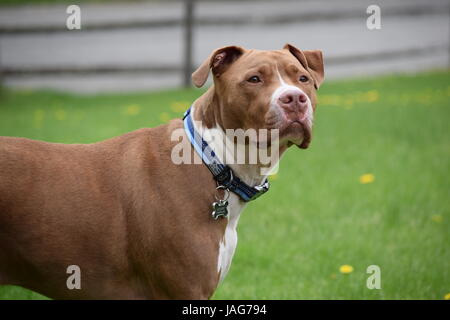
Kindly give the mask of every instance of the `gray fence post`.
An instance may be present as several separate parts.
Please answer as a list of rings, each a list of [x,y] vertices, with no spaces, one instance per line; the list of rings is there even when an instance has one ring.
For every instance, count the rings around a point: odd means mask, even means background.
[[[191,85],[192,60],[192,46],[193,48],[192,40],[193,18],[194,4],[194,0],[185,0],[184,3],[185,7],[184,28],[184,56],[183,79],[183,86],[188,89]]]

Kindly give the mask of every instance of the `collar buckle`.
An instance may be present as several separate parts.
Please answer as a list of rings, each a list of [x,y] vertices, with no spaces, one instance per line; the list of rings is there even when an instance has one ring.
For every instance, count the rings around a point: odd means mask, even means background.
[[[260,185],[259,185],[252,187],[258,191],[258,192],[253,195],[249,200],[249,201],[257,199],[259,197],[265,193],[270,189],[270,184],[268,180],[266,179],[264,183]]]
[[[193,125],[192,114],[192,107],[185,112],[183,119],[185,130],[190,141],[194,148],[201,157],[205,164],[211,172],[219,187],[223,188],[236,194],[244,201],[247,202],[257,198],[268,191],[270,186],[267,179],[260,185],[253,187],[248,185],[238,177],[234,175],[232,170],[228,165],[222,164],[220,160],[215,154],[213,150],[209,150],[212,152],[205,152],[205,148],[209,148],[207,143],[200,136],[200,139],[195,138],[197,134]],[[220,203],[221,207],[225,207],[224,200]],[[218,212],[222,213],[219,209]]]
[[[225,166],[223,170],[217,175],[214,177],[220,187],[221,186],[228,188],[231,184],[233,180],[233,174],[230,168],[231,167]]]

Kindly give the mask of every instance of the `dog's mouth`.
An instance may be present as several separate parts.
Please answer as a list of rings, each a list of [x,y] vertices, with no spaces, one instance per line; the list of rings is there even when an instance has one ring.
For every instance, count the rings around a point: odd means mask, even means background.
[[[278,130],[279,134],[279,139],[280,143],[288,146],[295,145],[300,148],[304,149],[308,148],[312,138],[312,120],[305,114],[292,113],[288,115],[284,114],[276,113],[272,113],[267,116],[265,120],[267,128],[272,129]]]
[[[281,139],[283,136],[287,138],[288,147],[294,144],[298,147],[304,149],[308,148],[311,141],[312,135],[312,131],[310,126],[307,120],[293,120],[287,124],[285,129],[281,133]]]

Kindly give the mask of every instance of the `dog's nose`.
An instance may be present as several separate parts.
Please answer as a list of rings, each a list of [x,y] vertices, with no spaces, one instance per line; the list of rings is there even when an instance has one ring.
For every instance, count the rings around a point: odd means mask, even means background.
[[[279,105],[286,108],[291,109],[290,111],[305,111],[307,107],[307,98],[305,94],[300,91],[296,90],[288,90],[280,95],[279,100]]]

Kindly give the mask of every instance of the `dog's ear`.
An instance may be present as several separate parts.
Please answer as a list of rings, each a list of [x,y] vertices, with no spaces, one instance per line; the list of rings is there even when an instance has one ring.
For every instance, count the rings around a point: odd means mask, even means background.
[[[311,75],[312,74],[316,81],[316,89],[318,89],[324,80],[324,68],[323,55],[321,50],[306,50],[302,52],[306,58]]]
[[[228,66],[236,60],[244,53],[244,49],[240,47],[236,46],[229,46],[214,50],[208,58],[199,66],[197,70],[193,72],[192,77],[193,84],[197,87],[202,87],[208,78],[210,68],[214,75],[218,77],[226,70]]]
[[[322,51],[318,50],[308,50],[302,51],[295,47],[289,44],[286,44],[283,49],[289,50],[291,54],[295,56],[303,66],[312,76],[314,80],[315,89],[319,88],[324,79],[324,69],[323,56]]]

